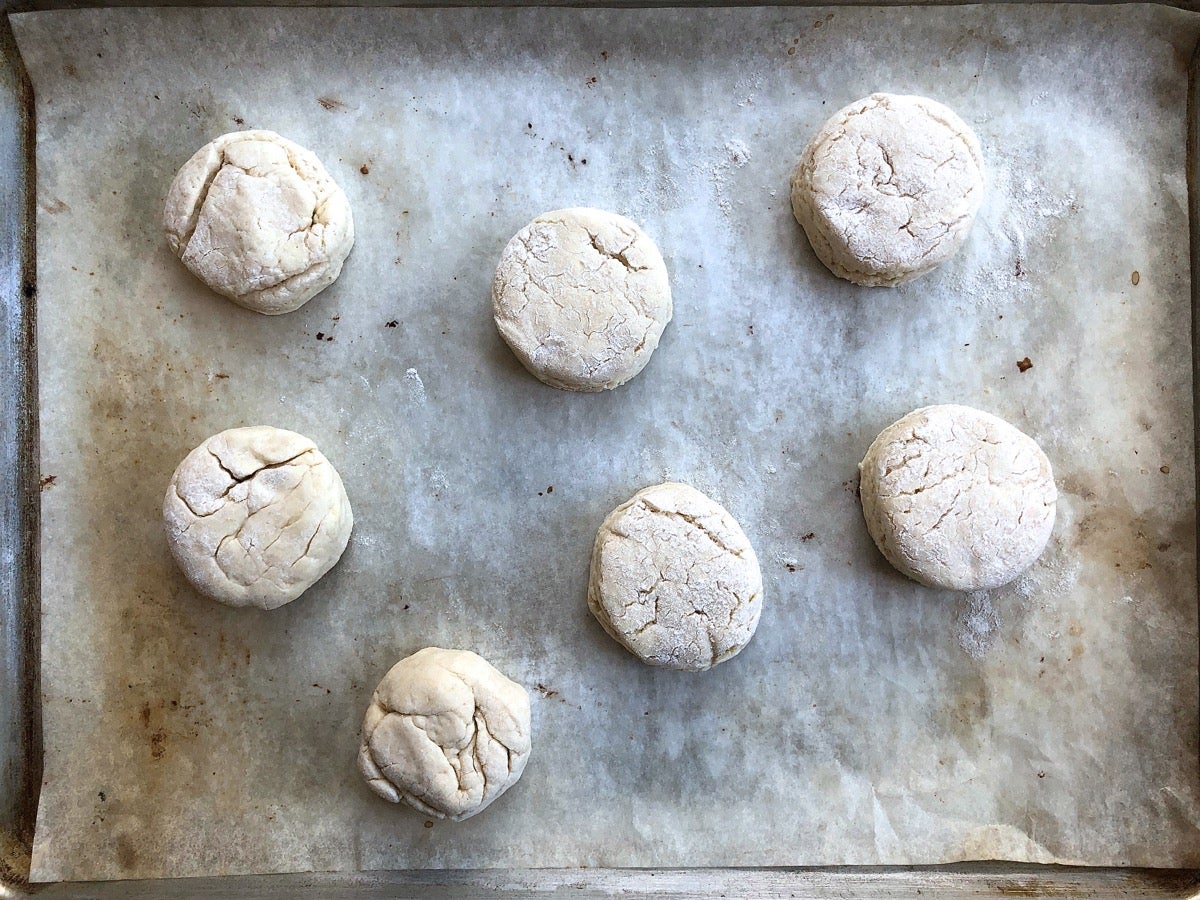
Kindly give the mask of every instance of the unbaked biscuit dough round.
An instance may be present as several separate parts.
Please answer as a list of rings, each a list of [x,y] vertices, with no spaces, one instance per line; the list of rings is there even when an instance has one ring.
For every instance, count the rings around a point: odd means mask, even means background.
[[[687,671],[703,671],[738,654],[753,637],[761,614],[763,589],[761,573],[754,550],[740,526],[722,506],[687,484],[666,483],[644,489],[610,513],[599,529],[593,550],[588,597],[589,608],[608,634],[645,663]]]
[[[358,767],[373,791],[391,802],[403,801],[420,812],[439,818],[465,819],[479,813],[520,779],[531,751],[531,712],[528,692],[473,652],[428,647],[396,663],[376,687],[363,722]]]
[[[993,589],[1014,580],[1038,559],[1051,533],[1055,517],[1057,494],[1050,463],[1034,440],[998,417],[963,405],[936,405],[915,410],[883,430],[873,442],[860,466],[860,492],[866,526],[882,554],[901,572],[926,586],[965,591]]]
[[[182,572],[198,591],[225,604],[273,609],[296,599],[336,564],[348,543],[353,523],[351,508],[339,474],[309,439],[293,432],[267,426],[232,428],[207,439],[184,458],[172,477],[164,498],[163,513],[169,547]]]
[[[656,246],[639,226],[623,216],[597,209],[575,208],[544,213],[519,231],[506,245],[494,276],[492,295],[495,320],[499,333],[527,369],[546,384],[566,390],[596,392],[622,385],[640,372],[648,362],[673,311],[666,266]]]
[[[792,212],[807,235],[817,256],[835,275],[865,286],[895,286],[924,274],[952,256],[966,240],[984,196],[985,188],[981,148],[974,132],[948,107],[923,97],[877,93],[844,107],[825,123],[807,145],[791,180]]]
[[[164,209],[164,229],[169,246],[190,271],[218,293],[251,310],[272,316],[297,309],[336,280],[353,243],[354,231],[349,201],[313,153],[269,130],[227,133],[201,148],[178,172],[169,190]]]

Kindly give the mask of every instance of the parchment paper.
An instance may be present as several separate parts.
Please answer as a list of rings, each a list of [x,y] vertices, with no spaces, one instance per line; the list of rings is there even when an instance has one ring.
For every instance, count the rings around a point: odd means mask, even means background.
[[[33,865],[36,880],[406,867],[907,864],[980,858],[1147,866],[1200,866],[1194,472],[1184,159],[1185,67],[1198,33],[1195,17],[1158,7],[996,7],[916,9],[566,10],[110,10],[18,15],[14,26],[38,96],[39,365],[43,452],[45,778]],[[940,271],[897,290],[854,288],[818,265],[787,208],[788,176],[807,138],[836,107],[877,89],[928,94],[949,104],[980,132],[989,166],[990,197],[966,249]],[[875,433],[902,414],[929,402],[962,402],[998,413],[1036,437],[1053,460],[1061,495],[1053,541],[1032,572],[1006,589],[969,596],[926,590],[891,571],[866,536],[856,496],[856,465]],[[300,600],[272,613],[228,609],[196,596],[169,562],[159,502],[175,464],[211,432],[260,422],[309,434],[341,471],[357,517],[342,564]],[[175,170],[210,137],[239,127],[272,128],[317,151],[351,196],[359,239],[339,282],[294,315],[259,318],[204,290],[169,253],[158,229],[162,199]],[[670,266],[677,312],[648,368],[628,386],[598,396],[555,391],[529,377],[499,340],[490,318],[489,283],[502,245],[539,211],[584,203],[633,215],[657,240]],[[737,659],[699,676],[645,668],[605,636],[584,606],[588,553],[601,518],[639,488],[666,478],[686,480],[725,503],[753,539],[765,568],[766,597],[759,635]],[[533,692],[535,744],[523,781],[483,815],[462,824],[433,823],[372,796],[354,768],[359,724],[373,686],[394,661],[428,644],[475,649]]]

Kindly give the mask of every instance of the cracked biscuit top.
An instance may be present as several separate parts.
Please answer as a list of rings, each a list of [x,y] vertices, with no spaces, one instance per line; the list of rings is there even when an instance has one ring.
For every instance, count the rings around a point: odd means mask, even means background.
[[[645,368],[673,311],[666,266],[654,242],[635,223],[625,217],[597,209],[577,208],[544,213],[519,231],[504,248],[491,289],[496,325],[503,339],[529,371],[548,385],[567,390],[597,392],[624,384]]]
[[[207,439],[180,462],[165,493],[163,512],[168,544],[179,567],[197,590],[225,604],[273,609],[296,599],[335,565],[347,545],[353,523],[352,511],[339,474],[310,440],[296,433],[266,426],[229,429]]]
[[[200,149],[177,173],[166,198],[163,223],[168,244],[189,270],[214,290],[244,307],[270,316],[295,310],[336,280],[354,241],[353,221],[347,198],[313,153],[270,131],[257,130],[224,134]]]
[[[598,531],[592,557],[588,599],[590,609],[607,633],[645,663],[687,671],[703,671],[736,655],[752,639],[761,614],[763,587],[759,564],[745,532],[723,507],[687,484],[668,483],[646,488],[610,513]]]
[[[428,647],[395,664],[376,687],[363,722],[358,767],[373,791],[391,802],[405,802],[420,812],[439,818],[465,819],[481,811],[520,779],[531,751],[531,711],[528,692],[473,652]]]
[[[860,466],[860,491],[864,517],[870,534],[885,557],[902,573],[927,586],[965,591],[993,589],[1014,580],[1037,560],[1049,538],[1054,524],[1057,494],[1050,463],[1034,440],[998,417],[965,406],[941,405],[917,409],[883,430],[869,448]]]
[[[808,237],[817,256],[835,275],[865,286],[895,286],[924,274],[952,256],[966,240],[983,198],[985,189],[981,149],[975,133],[948,107],[923,97],[877,93],[843,108],[825,123],[807,145],[792,178],[791,198],[794,215]]]

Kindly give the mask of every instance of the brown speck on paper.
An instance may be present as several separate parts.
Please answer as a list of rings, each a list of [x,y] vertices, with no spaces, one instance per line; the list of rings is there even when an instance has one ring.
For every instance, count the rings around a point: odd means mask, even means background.
[[[1016,364],[1019,372],[1024,373],[1033,367],[1033,365],[1029,357],[1025,357],[1024,359],[1018,360]]]

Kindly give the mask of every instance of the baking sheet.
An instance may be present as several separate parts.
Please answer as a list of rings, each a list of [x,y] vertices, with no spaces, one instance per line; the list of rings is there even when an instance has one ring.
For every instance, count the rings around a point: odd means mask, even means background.
[[[1156,7],[999,7],[921,9],[561,10],[97,10],[17,15],[13,24],[38,97],[39,381],[42,405],[45,773],[32,870],[35,880],[420,867],[903,864],[982,858],[1140,866],[1200,866],[1195,527],[1184,131],[1187,61],[1199,33],[1194,16]],[[855,496],[856,463],[877,431],[912,407],[958,401],[994,411],[1038,438],[1054,464],[1061,495],[1054,538],[1039,565],[1009,588],[972,596],[926,590],[894,574],[869,543]],[[809,134],[840,105],[877,89],[931,94],[977,128],[989,163],[990,194],[966,249],[939,272],[893,291],[854,288],[818,265],[787,209],[788,174]],[[215,430],[260,422],[309,434],[340,470],[355,510],[356,530],[342,564],[300,600],[273,613],[227,609],[196,596],[173,568],[160,531],[160,497],[178,459]],[[171,256],[159,232],[160,205],[175,168],[211,136],[237,128],[272,128],[315,150],[351,196],[359,239],[339,282],[301,310],[281,318],[259,318],[205,291]],[[647,370],[620,390],[586,397],[546,388],[526,374],[494,333],[487,299],[494,262],[511,234],[544,209],[587,203],[632,215],[656,238],[670,266],[677,312]],[[668,478],[689,481],[729,507],[757,546],[767,587],[760,634],[738,658],[700,676],[645,668],[618,648],[588,615],[584,598],[590,542],[605,513],[643,486]],[[533,693],[535,749],[523,780],[482,817],[437,824],[374,798],[354,769],[358,726],[373,686],[395,660],[428,644],[475,649]]]

